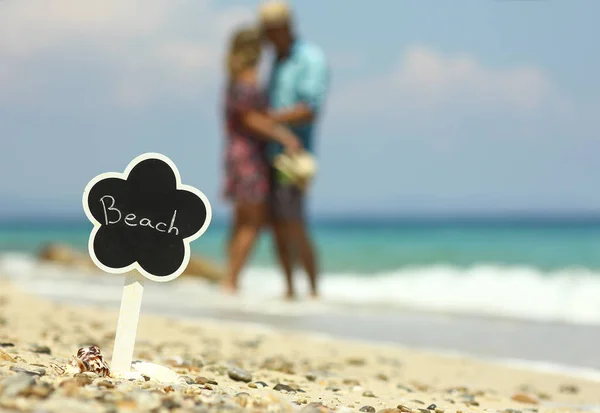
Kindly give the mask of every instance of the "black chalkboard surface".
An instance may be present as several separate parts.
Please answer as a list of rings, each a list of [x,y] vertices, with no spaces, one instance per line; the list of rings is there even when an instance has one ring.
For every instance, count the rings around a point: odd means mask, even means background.
[[[89,242],[89,253],[96,265],[103,270],[112,273],[123,273],[136,269],[148,279],[161,282],[173,280],[185,270],[190,258],[190,243],[204,233],[210,223],[212,215],[210,203],[204,194],[196,188],[181,184],[180,175],[174,163],[163,154],[147,153],[136,158],[129,164],[124,173],[104,173],[91,180],[84,191],[83,206],[88,218],[94,225]]]

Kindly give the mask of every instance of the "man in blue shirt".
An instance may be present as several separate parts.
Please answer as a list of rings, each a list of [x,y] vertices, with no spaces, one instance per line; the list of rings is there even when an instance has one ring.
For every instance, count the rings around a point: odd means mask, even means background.
[[[329,84],[329,67],[323,51],[317,46],[296,37],[293,29],[291,9],[284,1],[272,0],[260,5],[260,24],[266,39],[274,49],[275,59],[271,70],[268,88],[271,115],[277,122],[290,128],[301,140],[305,149],[313,154],[315,147],[313,139],[315,131],[315,123],[325,100]],[[305,195],[303,190],[295,185],[282,181],[273,169],[271,184],[271,215],[278,257],[286,276],[288,298],[294,298],[295,294],[292,277],[294,259],[297,255],[309,277],[312,297],[317,297],[317,263],[315,250],[308,229],[304,214],[305,204]],[[278,144],[268,144],[268,155],[271,160],[284,149]]]

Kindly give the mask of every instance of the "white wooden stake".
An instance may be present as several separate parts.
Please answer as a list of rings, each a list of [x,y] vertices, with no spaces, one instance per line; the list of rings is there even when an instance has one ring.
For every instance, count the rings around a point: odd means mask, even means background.
[[[125,274],[125,281],[118,321],[111,365],[111,371],[119,375],[127,375],[130,373],[141,307],[143,292],[144,277],[135,271]]]

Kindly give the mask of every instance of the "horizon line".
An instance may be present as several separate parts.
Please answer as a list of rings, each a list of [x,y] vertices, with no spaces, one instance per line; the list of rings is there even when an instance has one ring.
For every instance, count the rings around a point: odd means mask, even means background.
[[[389,223],[453,223],[486,222],[490,223],[497,222],[503,223],[510,222],[563,222],[567,223],[584,222],[600,222],[600,211],[569,211],[561,212],[555,211],[551,212],[545,211],[498,211],[494,212],[443,212],[412,213],[408,212],[392,214],[354,213],[335,213],[331,212],[315,213],[307,220],[312,223]],[[70,215],[24,215],[20,216],[0,216],[0,226],[23,225],[33,225],[37,224],[44,225],[53,224],[82,225],[90,222],[86,218]],[[214,214],[212,223],[219,224],[227,223],[228,214]]]

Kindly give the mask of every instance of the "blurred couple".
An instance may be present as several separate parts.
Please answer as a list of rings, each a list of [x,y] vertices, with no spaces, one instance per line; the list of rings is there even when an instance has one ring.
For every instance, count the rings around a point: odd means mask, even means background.
[[[299,260],[309,277],[311,297],[318,298],[316,252],[308,230],[305,214],[306,194],[314,169],[311,165],[315,124],[328,91],[329,71],[325,56],[320,48],[298,37],[294,29],[292,11],[285,2],[273,0],[260,4],[258,27],[246,27],[236,30],[231,39],[226,59],[227,75],[224,114],[226,123],[225,176],[224,196],[233,206],[233,220],[227,247],[228,257],[227,273],[222,285],[225,291],[234,294],[238,291],[239,275],[247,261],[263,227],[267,226],[272,230],[277,257],[286,279],[286,297],[293,300],[296,295],[293,280],[294,264]],[[274,56],[267,84],[263,87],[259,79],[259,67],[263,46],[272,48]]]

